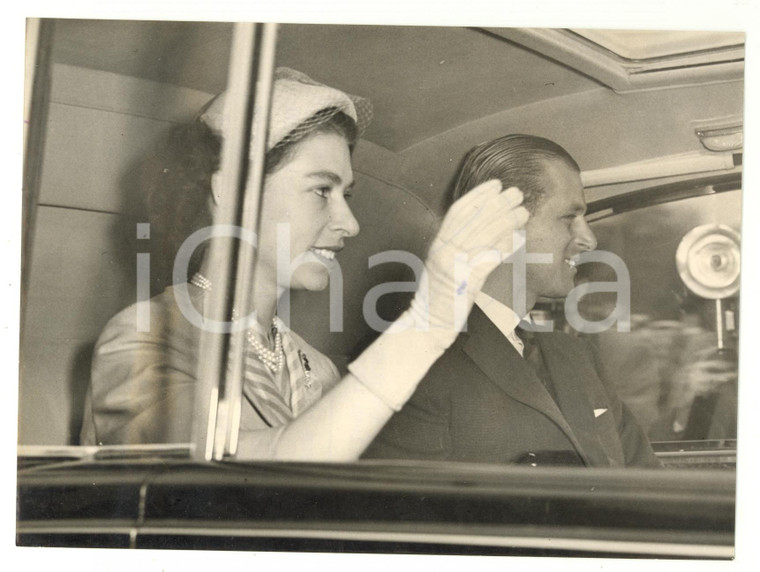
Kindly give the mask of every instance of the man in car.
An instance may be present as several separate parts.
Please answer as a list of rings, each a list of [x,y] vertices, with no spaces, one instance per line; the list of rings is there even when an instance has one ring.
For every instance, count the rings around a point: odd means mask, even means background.
[[[540,465],[570,464],[592,466],[659,466],[645,435],[629,410],[616,396],[613,379],[606,375],[594,347],[583,339],[558,332],[536,332],[536,326],[518,327],[539,299],[563,299],[573,288],[579,254],[596,249],[596,239],[585,219],[586,204],[578,165],[562,147],[543,138],[522,135],[508,135],[475,147],[466,158],[454,191],[454,200],[484,180],[500,179],[505,187],[514,186],[521,188],[530,217],[524,229],[528,262],[521,268],[509,261],[499,266],[489,277],[469,317],[466,329],[430,370],[409,402],[394,415],[364,454],[365,458],[400,458]]]

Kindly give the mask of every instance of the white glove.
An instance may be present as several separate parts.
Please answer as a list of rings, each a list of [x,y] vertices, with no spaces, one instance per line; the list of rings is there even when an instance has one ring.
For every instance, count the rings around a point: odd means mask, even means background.
[[[428,254],[423,275],[406,320],[412,319],[411,326],[417,329],[428,329],[442,348],[446,349],[454,340],[465,324],[476,297],[490,274],[513,250],[513,233],[527,222],[529,212],[521,205],[523,198],[522,192],[513,187],[503,192],[500,181],[494,180],[480,185],[459,199],[448,212]]]
[[[523,227],[528,219],[528,211],[521,206],[523,194],[515,187],[503,192],[500,181],[494,180],[480,185],[460,198],[449,210],[430,249],[418,290],[409,309],[360,356],[348,368],[354,376],[394,410],[400,409],[432,365],[453,342],[465,324],[475,298],[490,274],[512,250],[513,231]]]

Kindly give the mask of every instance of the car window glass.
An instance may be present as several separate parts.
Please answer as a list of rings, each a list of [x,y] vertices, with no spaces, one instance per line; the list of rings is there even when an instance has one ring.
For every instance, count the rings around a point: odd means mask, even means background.
[[[618,332],[616,326],[595,336],[605,364],[614,377],[620,397],[634,413],[653,442],[692,439],[734,439],[736,435],[737,382],[735,366],[739,319],[739,295],[722,300],[724,349],[719,352],[715,301],[701,298],[688,290],[679,276],[676,266],[676,251],[684,235],[695,227],[709,223],[722,224],[739,231],[741,215],[741,191],[696,197],[627,212],[591,223],[601,250],[613,252],[624,260],[630,273],[630,300],[631,332]],[[580,312],[590,320],[605,318],[617,302],[615,293],[589,294],[582,302]],[[615,273],[609,266],[593,263],[579,273],[581,280],[601,281],[615,280]]]
[[[226,72],[220,71],[203,85],[179,72],[192,66],[177,66],[138,78],[88,67],[65,53],[67,44],[97,32],[105,39],[125,23],[57,22],[52,46],[47,134],[40,152],[44,158],[25,296],[26,314],[22,323],[19,428],[20,444],[78,445],[88,400],[95,342],[107,323],[125,309],[171,285],[174,254],[188,233],[168,237],[170,225],[150,217],[150,210],[179,218],[183,205],[150,194],[159,157],[152,154],[174,126],[191,121],[206,102],[226,87]],[[595,336],[606,366],[616,374],[617,389],[654,441],[682,440],[688,437],[687,427],[698,398],[719,393],[697,435],[700,440],[736,438],[736,382],[701,378],[697,382],[688,368],[698,357],[709,359],[715,347],[715,304],[692,295],[679,279],[674,254],[683,235],[700,224],[719,223],[739,230],[742,193],[736,191],[678,201],[620,214],[592,223],[601,249],[612,252],[625,261],[631,277],[631,333],[618,333],[614,328]],[[362,302],[374,285],[397,281],[400,276],[367,269],[367,259],[378,252],[404,249],[423,259],[436,222],[434,214],[399,183],[369,176],[356,168],[356,195],[350,203],[363,230],[341,256],[347,279],[343,322],[333,329],[329,291],[295,293],[292,300],[293,328],[334,362],[342,373],[370,331],[363,319]],[[167,28],[149,23],[150,37],[159,37],[158,31],[202,46],[209,40],[228,46],[232,27],[220,24],[201,29],[179,22]],[[283,28],[277,64],[296,65],[324,30],[297,26]],[[591,320],[603,318],[616,301],[614,295],[596,294],[583,298],[581,312]],[[735,347],[739,321],[738,296],[725,301],[727,341]],[[615,280],[614,270],[602,264],[580,266],[579,278],[594,281]],[[386,295],[377,305],[378,314],[391,319],[405,306]],[[152,317],[167,331],[176,326],[163,316],[154,304]],[[353,78],[349,90],[367,94],[373,87]],[[123,402],[150,402],[149,392],[135,392]],[[126,37],[138,45],[145,40],[139,25]],[[154,46],[133,66],[150,68]],[[141,363],[131,355],[118,365],[140,370]],[[376,213],[394,207],[394,216],[377,221]],[[180,411],[192,412],[191,393]],[[187,442],[187,432],[169,442]],[[147,371],[145,387],[156,387]],[[354,161],[367,159],[359,147]],[[177,363],[185,367],[190,362],[180,355]],[[137,317],[128,315],[130,328]]]

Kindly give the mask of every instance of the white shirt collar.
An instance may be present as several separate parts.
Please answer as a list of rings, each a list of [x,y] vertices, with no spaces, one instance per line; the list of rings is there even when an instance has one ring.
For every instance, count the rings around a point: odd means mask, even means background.
[[[515,330],[521,319],[511,308],[481,291],[476,295],[475,302],[488,318],[510,342],[522,356],[523,350],[523,343],[516,334]]]

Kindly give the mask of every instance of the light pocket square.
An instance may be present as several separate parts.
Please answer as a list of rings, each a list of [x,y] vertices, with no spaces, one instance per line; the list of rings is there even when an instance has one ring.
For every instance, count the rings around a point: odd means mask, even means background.
[[[594,414],[595,418],[597,418],[607,411],[607,408],[600,408],[598,409],[594,409]]]

